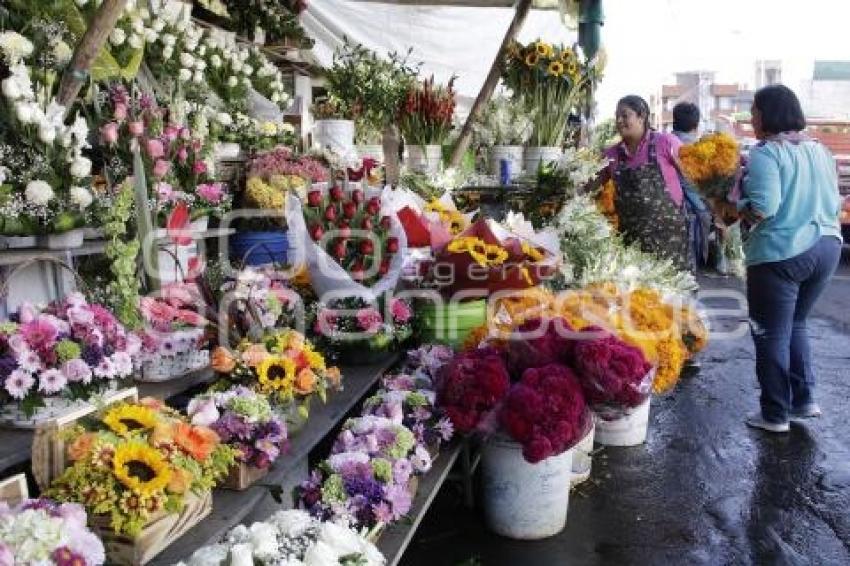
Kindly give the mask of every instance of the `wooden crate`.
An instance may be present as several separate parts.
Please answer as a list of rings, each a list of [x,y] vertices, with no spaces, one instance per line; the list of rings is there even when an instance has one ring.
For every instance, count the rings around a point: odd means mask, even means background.
[[[141,566],[148,563],[156,556],[212,512],[212,493],[208,492],[201,496],[191,492],[186,492],[184,509],[179,513],[169,513],[161,512],[153,517],[138,536],[134,538],[117,534],[111,529],[109,516],[95,516],[90,519],[91,527],[102,540],[105,546],[108,563],[123,566]]]
[[[231,467],[228,477],[221,485],[221,488],[238,491],[243,491],[251,486],[269,473],[269,468],[261,469],[241,462]]]
[[[29,498],[28,493],[28,488],[25,474],[19,474],[0,481],[0,501],[7,503],[11,508]]]

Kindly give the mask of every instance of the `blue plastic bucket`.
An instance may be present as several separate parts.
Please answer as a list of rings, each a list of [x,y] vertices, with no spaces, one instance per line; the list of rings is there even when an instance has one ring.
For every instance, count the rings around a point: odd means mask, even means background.
[[[263,231],[249,231],[247,232],[239,232],[231,236],[229,244],[231,261],[242,264],[254,266],[272,263],[281,264],[287,263],[289,243],[286,231],[267,232]]]

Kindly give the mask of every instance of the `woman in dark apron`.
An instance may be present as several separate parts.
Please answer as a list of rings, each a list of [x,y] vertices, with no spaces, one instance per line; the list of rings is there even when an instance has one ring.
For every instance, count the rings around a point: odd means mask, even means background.
[[[636,244],[645,252],[669,259],[682,271],[690,270],[688,230],[682,188],[678,178],[677,152],[682,143],[672,134],[657,133],[651,130],[648,123],[649,109],[645,101],[638,96],[629,96],[620,100],[617,109],[617,128],[623,141],[605,151],[611,162],[608,172],[616,183],[615,207],[619,218],[619,229],[626,244]]]

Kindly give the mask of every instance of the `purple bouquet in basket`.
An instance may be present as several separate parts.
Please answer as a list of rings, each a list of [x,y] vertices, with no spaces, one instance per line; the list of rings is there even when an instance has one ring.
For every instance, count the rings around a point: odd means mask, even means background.
[[[450,440],[453,434],[452,422],[435,407],[435,392],[430,389],[417,389],[416,386],[421,384],[422,380],[403,374],[385,377],[383,382],[386,389],[380,391],[374,396],[367,400],[364,406],[364,414],[386,418],[395,423],[403,425],[412,431],[418,444],[437,450],[441,444]]]
[[[285,423],[273,413],[267,398],[245,387],[239,386],[224,392],[198,396],[189,403],[187,412],[194,425],[208,426],[218,434],[222,442],[236,449],[241,453],[236,460],[260,469],[268,468],[284,451],[287,445],[287,429]]]
[[[364,452],[341,452],[333,455],[312,472],[310,479],[302,484],[296,491],[298,506],[323,520],[344,520],[356,528],[369,528],[399,520],[410,511],[412,500],[409,483],[412,473],[412,464],[405,457],[392,462],[383,458],[372,458]]]
[[[369,415],[347,420],[332,448],[332,454],[349,453],[361,453],[375,459],[385,459],[391,463],[401,460],[409,460],[416,475],[425,473],[431,468],[431,458],[426,448],[416,443],[416,437],[410,429],[390,419],[378,416]]]
[[[44,399],[61,395],[76,399],[87,399],[117,380],[128,377],[133,373],[135,359],[142,344],[134,334],[128,332],[108,309],[98,304],[89,304],[81,293],[73,292],[62,301],[53,303],[41,311],[28,304],[23,304],[13,316],[14,322],[0,323],[0,402],[17,401],[27,416],[31,416],[37,408],[44,405]]]

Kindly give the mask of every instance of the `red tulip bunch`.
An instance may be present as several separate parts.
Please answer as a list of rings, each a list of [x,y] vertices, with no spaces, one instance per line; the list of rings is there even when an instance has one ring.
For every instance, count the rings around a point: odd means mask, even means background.
[[[393,257],[399,250],[399,240],[390,235],[391,221],[389,217],[380,215],[381,203],[377,196],[367,200],[362,189],[356,188],[348,193],[340,186],[335,184],[325,193],[315,189],[308,192],[304,215],[310,237],[349,273],[354,281],[368,286],[387,274]]]

